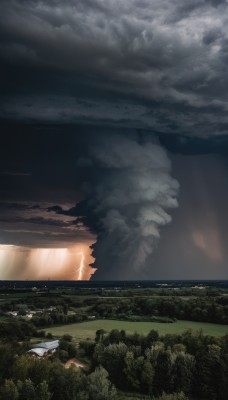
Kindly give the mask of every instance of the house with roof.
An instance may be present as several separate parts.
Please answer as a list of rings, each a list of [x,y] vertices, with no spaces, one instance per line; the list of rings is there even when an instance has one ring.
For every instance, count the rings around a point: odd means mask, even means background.
[[[18,315],[18,311],[10,311],[5,314],[11,316],[16,317]]]
[[[54,340],[56,341],[44,342],[43,342],[33,345],[33,348],[28,351],[27,353],[33,357],[35,357],[42,358],[47,357],[54,353],[59,346],[59,340]]]

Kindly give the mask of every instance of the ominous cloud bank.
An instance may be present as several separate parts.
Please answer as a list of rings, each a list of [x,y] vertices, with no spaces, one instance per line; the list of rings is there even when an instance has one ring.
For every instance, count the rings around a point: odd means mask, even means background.
[[[91,218],[85,218],[83,222],[90,224],[90,228],[95,229],[98,235],[93,254],[96,259],[95,265],[98,269],[95,275],[96,279],[112,279],[110,277],[132,279],[138,277],[143,277],[148,266],[149,257],[152,253],[160,236],[160,227],[170,222],[172,217],[166,211],[177,206],[177,200],[178,182],[170,176],[171,165],[166,153],[160,145],[152,143],[151,139],[129,135],[105,135],[99,138],[98,143],[91,148],[90,158],[81,160],[81,165],[85,165],[89,170],[93,168],[92,178],[86,185],[87,198],[75,208],[79,210],[84,207]]]
[[[145,0],[67,0],[63,2],[59,0],[37,1],[2,0],[0,5],[1,17],[0,31],[1,35],[0,52],[1,59],[3,96],[2,116],[14,118],[51,121],[105,123],[131,127],[144,127],[158,132],[191,134],[204,136],[227,133],[228,121],[227,113],[228,107],[227,91],[228,83],[227,70],[228,50],[227,11],[227,0]]]
[[[34,248],[56,248],[71,247],[75,245],[75,243],[83,243],[89,245],[94,242],[95,239],[82,224],[77,223],[74,217],[65,216],[62,207],[52,206],[52,204],[44,204],[40,203],[39,205],[29,204],[0,202],[0,223],[1,227],[0,232],[0,242],[5,245],[9,244],[19,246]],[[58,214],[58,208],[61,208],[62,214]]]
[[[0,75],[1,93],[0,118],[12,121],[10,128],[17,133],[20,119],[22,132],[27,125],[27,135],[21,132],[18,140],[15,134],[11,145],[7,145],[8,155],[0,146],[0,193],[4,206],[0,216],[2,232],[1,243],[33,247],[50,247],[61,248],[77,241],[92,243],[96,232],[98,240],[94,248],[98,269],[96,278],[135,277],[142,267],[149,271],[151,254],[159,238],[160,228],[171,220],[168,210],[177,205],[176,199],[178,184],[170,175],[170,163],[163,148],[144,136],[133,136],[134,128],[157,135],[161,143],[173,153],[196,154],[215,152],[216,147],[221,155],[227,157],[228,101],[228,86],[227,63],[228,59],[227,0],[77,0],[38,0],[1,0],[0,5]],[[214,229],[191,229],[191,240],[199,250],[222,259],[223,248]],[[26,204],[30,199],[29,208],[11,211],[5,204],[20,203]],[[184,220],[187,214],[185,208],[178,229],[182,236]],[[84,202],[79,188],[82,181],[86,181]],[[173,265],[177,265],[179,250],[176,243]],[[86,141],[91,147],[90,157],[85,157]],[[188,180],[186,192],[188,203],[191,184]],[[75,135],[65,134],[68,128],[73,130]],[[212,242],[218,245],[211,254]],[[40,208],[32,209],[31,204],[39,204]],[[70,209],[73,198],[77,206]],[[163,230],[172,230],[172,223]],[[222,184],[219,189],[222,196],[224,192]],[[42,202],[49,203],[44,210]],[[99,143],[95,146],[94,135]],[[166,277],[167,266],[162,276]],[[226,174],[227,164],[223,168]],[[183,261],[186,254],[183,250]]]

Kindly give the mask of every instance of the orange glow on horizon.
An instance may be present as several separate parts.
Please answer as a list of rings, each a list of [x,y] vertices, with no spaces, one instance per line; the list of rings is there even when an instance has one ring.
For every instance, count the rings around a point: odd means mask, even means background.
[[[67,248],[31,248],[33,249],[18,246],[6,245],[0,245],[0,279],[25,280],[78,280],[90,280],[91,277],[96,270],[89,265],[94,261],[89,245],[81,244],[76,244],[75,246]]]

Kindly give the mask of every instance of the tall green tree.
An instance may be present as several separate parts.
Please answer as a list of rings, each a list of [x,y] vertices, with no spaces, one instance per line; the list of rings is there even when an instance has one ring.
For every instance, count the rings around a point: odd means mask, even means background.
[[[19,397],[19,395],[17,387],[14,382],[10,379],[8,380],[6,380],[4,384],[0,389],[0,399],[3,400],[17,400]]]
[[[221,356],[220,349],[217,345],[208,346],[208,352],[203,352],[198,354],[196,360],[195,388],[195,394],[200,397],[205,398],[208,400],[224,400],[224,393],[222,389],[223,387],[224,375],[225,367],[223,358]]]
[[[95,359],[99,365],[100,364],[107,370],[111,380],[116,386],[120,387],[124,387],[125,382],[124,377],[123,370],[125,366],[124,360],[127,352],[127,346],[123,343],[118,344],[111,344],[104,348],[102,344],[98,344],[95,349]]]
[[[155,372],[151,362],[147,359],[145,359],[143,363],[142,369],[141,372],[141,386],[142,390],[150,394],[151,394],[153,390],[154,378],[154,374]]]
[[[158,341],[159,337],[159,335],[157,331],[155,330],[151,330],[148,334],[146,338],[146,343],[147,347],[151,347],[154,343]]]
[[[179,392],[183,390],[185,394],[189,394],[191,391],[193,376],[195,365],[195,360],[194,356],[181,352],[177,354],[177,355],[174,362],[172,374],[173,376],[173,387],[175,392]]]
[[[73,368],[71,368],[66,371],[65,376],[66,380],[66,384],[64,392],[64,400],[78,400],[82,398],[84,399],[87,395],[88,398],[88,394],[86,393],[87,389],[87,376],[84,375],[81,370]]]
[[[168,393],[172,392],[172,360],[170,351],[160,351],[157,357],[157,361],[155,371],[154,381],[154,385],[155,393],[160,394],[164,391]]]
[[[126,378],[126,382],[128,385],[130,389],[139,390],[140,386],[140,372],[143,362],[143,358],[142,356],[142,360],[137,360],[134,356],[134,352],[130,351],[126,353],[125,361],[125,365],[124,372]]]
[[[1,344],[0,347],[0,384],[4,382],[4,378],[5,379],[10,377],[10,370],[15,359],[15,355],[12,348],[13,347],[8,344]]]
[[[34,385],[31,379],[26,379],[23,383],[20,392],[20,400],[34,400],[36,399],[36,395]]]
[[[105,369],[101,367],[97,367],[95,371],[91,374],[88,376],[87,385],[87,389],[89,397],[89,400],[112,400],[116,399],[116,389],[111,383],[108,378],[108,373]]]
[[[104,338],[105,331],[104,329],[100,329],[96,331],[95,340],[95,342],[102,342]]]
[[[58,361],[54,361],[56,362],[53,362],[50,369],[49,380],[48,380],[50,392],[53,393],[53,399],[56,400],[63,400],[68,386],[67,375],[67,369],[63,368],[62,364]]]
[[[51,398],[52,397],[48,387],[48,385],[46,381],[43,381],[37,386],[36,391],[36,400],[50,400]]]

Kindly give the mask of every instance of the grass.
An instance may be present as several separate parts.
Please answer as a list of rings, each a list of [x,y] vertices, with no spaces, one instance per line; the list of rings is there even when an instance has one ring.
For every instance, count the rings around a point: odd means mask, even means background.
[[[128,333],[133,333],[135,332],[146,335],[150,330],[154,329],[158,331],[160,335],[169,334],[180,334],[188,329],[197,330],[202,330],[204,335],[221,336],[228,333],[228,326],[224,325],[208,323],[187,321],[178,321],[174,323],[141,322],[134,322],[110,320],[94,320],[96,321],[91,321],[80,323],[71,324],[48,328],[45,329],[46,333],[50,332],[55,336],[61,336],[65,334],[71,335],[75,340],[79,340],[89,338],[94,338],[95,334],[98,329],[104,329],[107,333],[113,329],[124,330]]]

